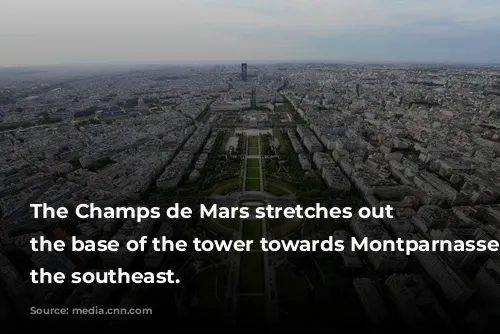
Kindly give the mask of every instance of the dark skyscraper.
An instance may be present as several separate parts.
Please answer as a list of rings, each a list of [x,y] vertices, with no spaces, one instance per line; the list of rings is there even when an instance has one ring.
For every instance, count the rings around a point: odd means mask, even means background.
[[[257,105],[256,102],[256,91],[255,87],[253,88],[252,88],[250,100],[251,108],[254,108],[255,109]]]
[[[247,63],[242,63],[241,66],[241,77],[242,81],[247,81]]]

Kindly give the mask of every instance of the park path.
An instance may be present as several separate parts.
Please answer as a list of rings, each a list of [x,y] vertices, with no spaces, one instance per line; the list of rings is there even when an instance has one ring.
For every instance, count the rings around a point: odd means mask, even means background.
[[[259,241],[262,238],[267,238],[267,228],[265,219],[241,219],[237,235],[240,238],[244,240],[254,240],[254,244],[255,248],[248,252],[237,253],[238,259],[237,264],[238,279],[237,277],[234,291],[238,295],[233,301],[233,310],[235,310],[235,320],[237,326],[248,329],[253,328],[264,328],[269,319],[270,289],[270,281],[269,260],[267,252],[261,251]],[[259,136],[246,136],[246,153],[244,161],[244,170],[242,184],[242,191],[263,191],[264,189],[260,139]],[[258,169],[258,177],[255,176],[256,172],[249,169]],[[249,161],[252,161],[252,167],[249,167]],[[258,179],[258,184],[251,181]],[[248,185],[251,185],[252,189],[248,189]],[[259,162],[257,167],[255,161]]]

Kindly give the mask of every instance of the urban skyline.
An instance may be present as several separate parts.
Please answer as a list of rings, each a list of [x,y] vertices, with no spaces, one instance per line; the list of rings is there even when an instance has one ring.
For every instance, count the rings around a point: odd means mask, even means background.
[[[73,329],[125,332],[148,324],[175,332],[330,332],[342,329],[350,332],[487,334],[500,328],[500,43],[500,0],[3,0],[0,11],[0,321],[8,331]],[[114,214],[118,208],[167,210],[186,207],[192,214],[179,217],[166,214],[144,218]],[[260,215],[265,208],[271,213],[295,208],[322,208],[328,215]],[[38,216],[33,208],[35,203],[68,210],[68,215]],[[95,277],[97,281],[36,281],[57,273],[68,277]],[[246,250],[196,247],[199,242],[210,244],[248,243]],[[65,244],[64,250],[34,248],[34,239]],[[114,213],[82,216],[76,212],[82,205]],[[154,239],[187,245],[181,248],[156,248]],[[70,245],[115,244],[117,249],[74,248]],[[206,214],[207,209],[249,213],[238,216]],[[345,245],[338,249],[313,246],[326,242]],[[128,250],[127,243],[139,240],[145,248]],[[169,282],[148,280],[158,274],[166,274]],[[118,274],[121,283],[100,280]],[[362,211],[392,212],[365,217]]]
[[[293,64],[258,65],[248,61],[246,75],[242,77],[241,64],[205,66],[150,66],[108,71],[89,67],[80,73],[59,71],[13,71],[0,79],[0,281],[0,319],[17,328],[27,325],[54,327],[66,325],[114,330],[135,325],[138,318],[122,316],[88,318],[51,316],[25,322],[30,307],[149,309],[147,323],[163,324],[167,314],[171,328],[264,330],[268,328],[318,330],[339,326],[355,331],[369,328],[451,333],[487,332],[487,328],[498,328],[498,314],[500,261],[498,251],[393,251],[352,250],[353,239],[388,243],[399,239],[416,242],[500,242],[500,89],[498,67],[472,66]],[[198,211],[185,220],[162,217],[137,222],[132,219],[34,219],[29,203],[45,203],[54,207],[74,208],[85,202],[102,207],[143,206],[153,207],[188,206],[250,207],[248,218],[222,219],[202,217]],[[346,243],[344,251],[292,252],[254,248],[247,252],[158,251],[149,245],[147,253],[126,251],[124,242],[144,237],[177,240],[252,240],[258,247],[261,237],[274,242],[334,239]],[[29,270],[71,272],[105,272],[111,268],[140,273],[172,270],[179,283],[153,286],[149,284],[32,284]],[[260,207],[314,206],[318,204],[329,208],[394,207],[394,218],[362,219],[356,214],[349,218],[261,218],[253,213]],[[118,251],[85,252],[75,251],[34,253],[29,240],[42,237],[52,241],[117,240],[122,245]]]

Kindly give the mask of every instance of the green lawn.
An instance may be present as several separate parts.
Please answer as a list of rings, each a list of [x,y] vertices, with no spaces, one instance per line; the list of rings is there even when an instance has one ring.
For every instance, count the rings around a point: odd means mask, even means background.
[[[260,176],[260,169],[256,167],[249,167],[251,168],[247,168],[247,172],[246,177],[249,178],[254,178],[258,179]]]
[[[247,167],[260,167],[260,164],[259,159],[247,159]]]
[[[247,179],[246,182],[246,191],[260,191],[260,180],[258,179]]]
[[[253,240],[254,242],[252,245],[252,249],[259,249],[260,251],[260,240],[262,237],[262,221],[260,220],[243,220],[243,239],[246,240]]]
[[[241,255],[240,269],[239,288],[240,293],[264,293],[265,288],[264,275],[264,271],[263,252],[242,252]]]
[[[258,147],[248,147],[248,155],[259,155],[259,151]]]
[[[254,136],[250,136],[252,137],[249,137],[248,143],[248,147],[258,147],[259,141],[259,137]]]

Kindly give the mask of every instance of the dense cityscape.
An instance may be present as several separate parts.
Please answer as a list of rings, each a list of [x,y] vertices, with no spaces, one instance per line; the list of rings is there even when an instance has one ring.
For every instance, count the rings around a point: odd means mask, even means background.
[[[154,314],[145,316],[145,321],[211,328],[262,328],[276,326],[316,329],[342,324],[353,330],[367,328],[418,332],[440,330],[481,332],[498,325],[500,310],[500,252],[355,252],[348,249],[341,252],[264,252],[258,248],[245,252],[197,252],[190,248],[185,252],[128,252],[125,241],[146,236],[182,240],[257,240],[308,240],[366,238],[377,240],[500,240],[500,71],[494,66],[395,64],[343,64],[299,63],[260,65],[243,63],[204,66],[143,66],[74,72],[56,69],[0,70],[0,322],[22,323],[31,306],[76,308],[89,307],[116,308],[151,307]],[[30,203],[46,203],[54,207],[73,208],[84,202],[103,207],[128,206],[167,207],[176,203],[195,208],[199,204],[233,207],[277,207],[322,205],[328,207],[394,207],[395,218],[307,219],[264,218],[234,219],[199,218],[199,212],[189,219],[147,219],[139,223],[132,219],[34,219]],[[33,284],[29,272],[39,268],[52,272],[101,271],[119,268],[129,271],[174,271],[180,284]],[[121,246],[117,252],[32,252],[29,239],[42,236],[51,240],[117,240]],[[100,316],[95,328],[127,329],[134,317]],[[55,323],[89,325],[87,317],[44,316],[39,326],[51,326]]]

